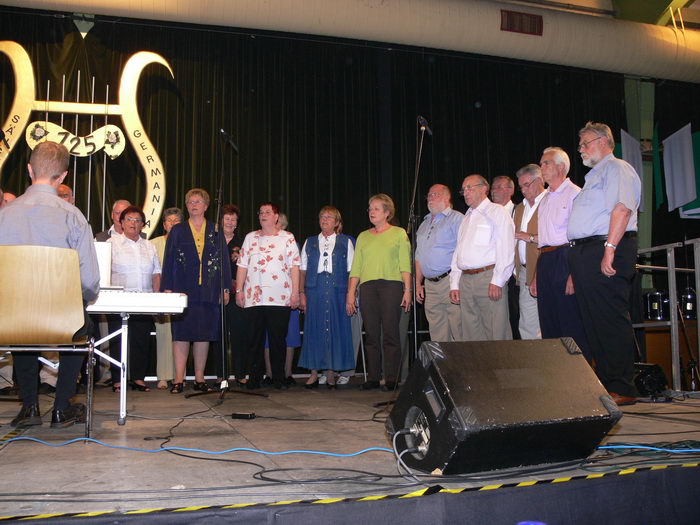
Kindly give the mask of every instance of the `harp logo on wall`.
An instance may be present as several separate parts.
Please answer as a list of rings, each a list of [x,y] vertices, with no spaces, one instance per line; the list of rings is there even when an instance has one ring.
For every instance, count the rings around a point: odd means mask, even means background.
[[[74,157],[89,157],[101,151],[112,160],[122,153],[128,140],[134,150],[145,173],[146,193],[143,209],[147,219],[144,231],[149,238],[157,225],[164,206],[165,188],[165,173],[161,160],[146,133],[138,113],[136,98],[139,79],[146,66],[156,63],[165,67],[174,78],[173,72],[166,60],[159,55],[151,52],[138,52],[131,56],[124,67],[120,81],[118,104],[70,102],[51,100],[37,100],[34,72],[29,55],[20,44],[10,41],[0,41],[0,52],[9,58],[15,78],[15,94],[9,115],[3,125],[4,138],[0,142],[0,170],[13,149],[20,142],[23,132],[28,146],[32,149],[42,141],[49,140],[64,144]],[[104,118],[104,125],[83,136],[72,133],[48,118],[49,114],[91,115],[91,125],[95,116]],[[109,117],[120,116],[125,130],[108,122]],[[45,120],[30,121],[32,112],[43,112]]]

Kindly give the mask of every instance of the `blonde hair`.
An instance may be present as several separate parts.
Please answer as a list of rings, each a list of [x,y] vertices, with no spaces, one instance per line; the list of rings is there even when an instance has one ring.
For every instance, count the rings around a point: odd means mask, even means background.
[[[395,214],[395,206],[393,201],[390,196],[383,193],[380,193],[373,196],[369,199],[368,204],[371,205],[372,201],[380,201],[383,206],[385,211],[389,213],[387,218],[387,222],[389,222],[394,218]]]
[[[210,197],[206,190],[199,188],[193,188],[188,191],[185,196],[185,205],[189,201],[191,197],[197,195],[201,196],[207,206],[209,206],[210,202]]]
[[[334,232],[339,235],[342,231],[343,226],[342,217],[340,211],[335,207],[331,205],[324,205],[319,212],[319,218],[325,213],[327,213],[334,216],[336,220],[337,224],[334,228]]]

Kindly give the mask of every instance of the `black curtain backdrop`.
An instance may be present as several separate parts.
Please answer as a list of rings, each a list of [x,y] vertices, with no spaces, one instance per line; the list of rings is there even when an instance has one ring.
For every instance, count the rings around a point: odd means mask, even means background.
[[[69,15],[0,7],[0,39],[20,42],[30,54],[36,75],[37,98],[45,99],[50,80],[50,98],[105,103],[109,84],[109,103],[116,103],[121,70],[131,54],[143,50],[161,54],[173,68],[175,79],[159,64],[147,67],[139,85],[139,110],[144,126],[164,164],[167,182],[166,205],[183,207],[185,192],[192,187],[204,187],[214,197],[219,170],[220,128],[230,132],[241,154],[225,149],[224,203],[236,203],[242,208],[242,233],[257,227],[255,212],[260,201],[273,200],[290,216],[290,230],[301,240],[318,231],[317,212],[323,204],[332,204],[342,210],[346,232],[354,236],[370,225],[366,219],[367,198],[380,191],[395,198],[400,223],[406,225],[414,168],[417,114],[427,118],[435,134],[425,142],[417,211],[421,215],[427,212],[423,197],[432,183],[443,182],[456,191],[467,173],[481,173],[490,179],[503,173],[512,176],[521,165],[538,161],[543,148],[552,145],[563,146],[572,158],[572,179],[582,185],[585,171],[576,153],[577,131],[588,119],[608,122],[617,135],[625,123],[623,75],[429,50],[307,36],[99,17],[84,40]],[[88,213],[88,179],[90,184],[89,218],[96,232],[102,229],[102,195],[108,209],[114,199],[125,198],[141,205],[145,194],[144,173],[129,145],[119,159],[106,161],[106,184],[102,186],[103,155],[93,155],[91,176],[86,159],[79,159],[67,182],[75,188],[79,208]],[[0,186],[20,194],[28,184],[26,175],[27,147],[18,146],[2,169]],[[15,89],[9,61],[0,58],[0,119],[7,115]],[[91,131],[89,115],[78,117],[79,136]],[[75,131],[75,115],[64,115],[64,128]],[[96,115],[92,130],[104,124],[104,117]],[[455,207],[464,210],[462,199],[455,194]],[[213,218],[215,207],[212,203],[207,216]],[[121,126],[119,117],[109,121]]]

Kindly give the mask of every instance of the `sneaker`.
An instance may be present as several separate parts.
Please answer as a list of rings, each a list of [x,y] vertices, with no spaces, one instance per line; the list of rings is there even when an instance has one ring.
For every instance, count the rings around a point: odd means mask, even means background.
[[[327,382],[327,376],[324,374],[320,374],[318,377],[318,384],[321,385],[325,385]]]
[[[336,384],[339,386],[343,386],[349,384],[350,380],[350,376],[339,375],[336,380]]]

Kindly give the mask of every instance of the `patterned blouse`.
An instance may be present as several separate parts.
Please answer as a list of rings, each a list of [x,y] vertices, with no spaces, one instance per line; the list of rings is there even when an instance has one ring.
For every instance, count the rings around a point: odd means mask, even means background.
[[[291,306],[292,283],[291,274],[292,266],[300,266],[300,256],[298,246],[292,233],[282,230],[273,235],[264,235],[260,229],[247,234],[241,248],[238,266],[247,269],[243,291],[245,308],[257,306]]]

